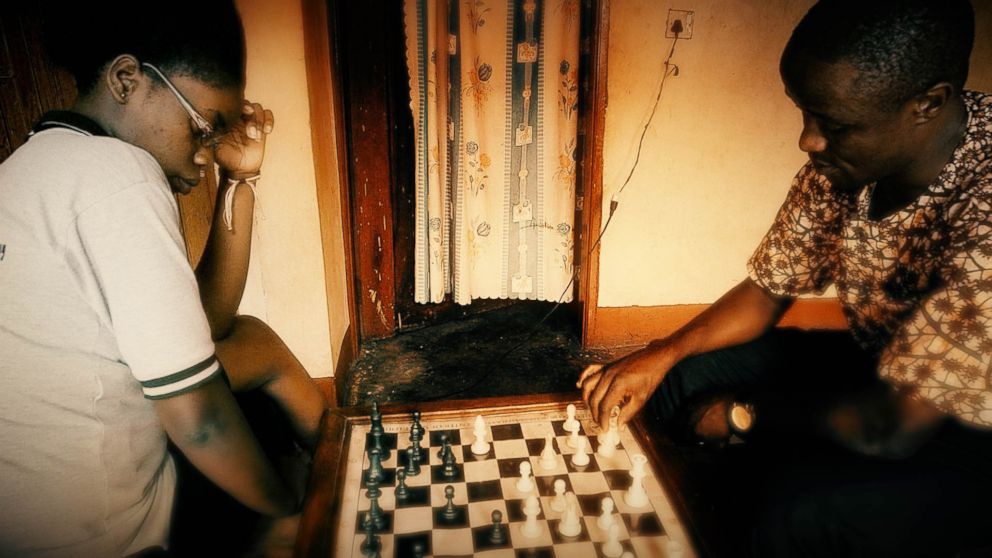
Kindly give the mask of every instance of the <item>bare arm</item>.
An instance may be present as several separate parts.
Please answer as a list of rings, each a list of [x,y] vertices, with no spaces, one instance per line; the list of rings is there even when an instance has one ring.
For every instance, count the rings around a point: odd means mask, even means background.
[[[259,105],[246,102],[241,122],[222,137],[214,153],[215,161],[221,168],[220,182],[210,231],[203,255],[196,269],[196,275],[205,312],[215,341],[226,337],[230,331],[245,287],[250,257],[255,199],[250,187],[245,183],[228,185],[228,179],[238,180],[259,175],[264,154],[265,142],[274,125],[272,112]],[[235,188],[230,231],[224,220],[224,196],[230,188]]]
[[[793,299],[771,295],[747,278],[728,292],[701,314],[667,338],[654,341],[644,348],[605,367],[590,367],[581,375],[578,384],[594,418],[603,428],[607,428],[610,411],[614,406],[621,406],[620,423],[625,423],[640,409],[675,364],[690,356],[746,342],[758,337],[774,325],[791,304]]]
[[[272,516],[283,516],[293,513],[297,506],[297,500],[277,474],[257,443],[230,391],[223,381],[217,379],[186,393],[154,402],[157,413],[169,437],[199,471],[233,497],[245,505],[261,513]]]
[[[222,173],[210,233],[201,260],[195,270],[201,298],[211,331],[212,338],[216,341],[227,336],[231,328],[244,291],[250,257],[253,224],[254,196],[249,186],[243,183],[232,186],[227,185],[226,173]],[[232,219],[233,229],[227,230],[223,217],[224,196],[228,188],[235,188]]]

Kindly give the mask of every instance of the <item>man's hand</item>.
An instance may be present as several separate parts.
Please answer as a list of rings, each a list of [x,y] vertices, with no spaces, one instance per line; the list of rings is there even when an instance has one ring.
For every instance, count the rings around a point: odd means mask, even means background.
[[[253,176],[259,173],[263,160],[266,137],[273,129],[274,121],[272,111],[263,108],[261,104],[245,101],[242,114],[242,120],[219,139],[214,155],[215,161],[225,172],[226,176],[235,179]]]
[[[611,412],[615,406],[620,406],[618,424],[623,425],[639,411],[660,383],[675,361],[670,355],[665,342],[642,349],[608,365],[591,365],[584,370],[577,383],[583,393],[583,398],[591,412],[594,420],[605,430],[608,426]]]

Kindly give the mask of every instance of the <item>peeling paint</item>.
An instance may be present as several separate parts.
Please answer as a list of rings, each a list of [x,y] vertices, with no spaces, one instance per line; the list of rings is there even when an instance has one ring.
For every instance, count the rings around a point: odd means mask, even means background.
[[[371,301],[375,304],[376,312],[379,318],[381,323],[388,328],[389,325],[382,307],[382,303],[379,299],[377,291],[373,289],[369,289],[369,297]]]

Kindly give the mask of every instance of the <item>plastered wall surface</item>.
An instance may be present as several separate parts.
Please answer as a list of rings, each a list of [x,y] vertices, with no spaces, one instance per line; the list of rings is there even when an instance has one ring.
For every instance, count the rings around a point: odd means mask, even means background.
[[[275,127],[267,142],[256,208],[256,223],[248,285],[242,301],[241,313],[261,317],[280,335],[313,377],[330,376],[333,370],[316,195],[304,50],[301,6],[299,0],[239,0],[237,4],[244,24],[247,43],[247,98],[260,102],[275,113]]]
[[[607,218],[609,201],[630,171],[639,137],[648,117],[663,74],[662,64],[673,42],[663,33],[669,8],[695,11],[692,39],[678,42],[673,60],[680,74],[667,80],[658,110],[647,133],[637,171],[619,197],[619,207],[603,239],[599,274],[599,306],[645,306],[710,303],[746,276],[746,261],[772,222],[796,171],[807,159],[797,146],[802,116],[785,95],[778,73],[778,58],[795,24],[814,2],[810,0],[681,0],[675,3],[655,0],[612,0],[610,10],[608,101],[604,153],[604,224]],[[974,0],[977,20],[976,44],[969,87],[992,92],[992,1]]]

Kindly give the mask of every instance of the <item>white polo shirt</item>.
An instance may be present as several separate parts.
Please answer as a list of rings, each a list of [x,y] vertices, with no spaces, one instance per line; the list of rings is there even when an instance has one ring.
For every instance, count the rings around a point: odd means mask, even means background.
[[[37,133],[0,166],[0,556],[121,556],[155,545],[166,546],[175,486],[175,468],[166,450],[166,436],[149,399],[167,397],[192,389],[220,373],[194,275],[186,258],[176,203],[159,165],[148,152],[116,139],[95,136],[83,129],[54,128]]]

